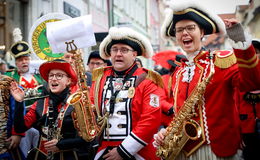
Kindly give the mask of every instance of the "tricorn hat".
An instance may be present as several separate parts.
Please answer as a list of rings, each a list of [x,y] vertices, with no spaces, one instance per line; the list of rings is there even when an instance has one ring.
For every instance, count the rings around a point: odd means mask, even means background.
[[[14,42],[15,43],[11,46],[10,51],[11,53],[14,57],[16,59],[22,56],[30,56],[31,51],[30,50],[28,43],[24,41],[22,41],[21,30],[19,28],[15,28],[13,32]]]
[[[54,69],[58,69],[63,71],[66,72],[71,79],[72,80],[72,84],[70,85],[75,85],[77,82],[77,76],[75,72],[70,64],[70,63],[67,62],[61,59],[56,59],[52,61],[48,61],[44,63],[39,67],[39,71],[41,76],[44,80],[48,82],[48,75],[50,71],[50,70]]]
[[[188,0],[173,0],[175,1],[170,1],[169,5],[169,9],[167,11],[161,30],[162,36],[167,38],[168,37],[175,37],[175,25],[178,21],[185,20],[191,20],[196,22],[200,27],[204,29],[206,35],[215,33],[224,34],[226,33],[225,26],[224,22],[222,20],[218,15],[213,12],[211,12],[198,1]]]
[[[125,27],[119,28],[115,27],[111,27],[108,34],[105,38],[101,43],[99,48],[100,52],[100,56],[104,59],[109,59],[111,55],[110,54],[110,50],[113,45],[116,44],[120,43],[125,44],[130,46],[136,51],[138,56],[142,56],[148,59],[153,52],[153,50],[150,42],[146,37],[130,28]]]

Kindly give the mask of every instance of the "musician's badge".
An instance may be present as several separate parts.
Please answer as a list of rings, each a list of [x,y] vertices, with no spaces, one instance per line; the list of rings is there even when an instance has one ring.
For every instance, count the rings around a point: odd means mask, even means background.
[[[131,82],[130,81],[126,81],[124,86],[126,87],[126,88],[131,86]]]
[[[128,90],[128,98],[133,98],[135,94],[135,88],[134,87],[130,87]]]
[[[159,96],[154,94],[150,94],[150,103],[149,104],[153,107],[159,107]]]
[[[123,79],[121,78],[117,78],[114,83],[115,90],[121,90],[123,86]]]

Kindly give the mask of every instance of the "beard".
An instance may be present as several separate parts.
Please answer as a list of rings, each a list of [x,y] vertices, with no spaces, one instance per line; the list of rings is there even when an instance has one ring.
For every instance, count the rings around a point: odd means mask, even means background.
[[[25,73],[29,72],[29,67],[23,67],[18,71],[21,73]]]

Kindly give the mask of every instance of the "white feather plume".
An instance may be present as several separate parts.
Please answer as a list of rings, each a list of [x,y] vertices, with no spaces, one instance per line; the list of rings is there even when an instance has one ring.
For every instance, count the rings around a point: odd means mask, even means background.
[[[23,39],[22,34],[20,28],[15,28],[13,31],[13,37],[14,43],[21,41],[22,41],[22,37]]]

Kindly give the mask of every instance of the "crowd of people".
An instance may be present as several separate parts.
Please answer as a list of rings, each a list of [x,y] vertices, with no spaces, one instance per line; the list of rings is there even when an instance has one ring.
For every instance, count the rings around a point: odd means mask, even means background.
[[[153,55],[157,66],[154,71],[144,68],[141,59],[137,57],[151,58],[153,51],[150,41],[140,33],[128,27],[111,27],[107,35],[101,43],[98,51],[91,52],[86,65],[88,69],[85,74],[87,90],[80,89],[82,82],[78,75],[75,56],[75,52],[64,53],[64,58],[45,62],[39,66],[39,74],[29,72],[30,68],[30,56],[31,52],[27,43],[20,38],[11,46],[10,53],[14,56],[16,68],[11,70],[6,70],[4,60],[0,63],[2,67],[0,80],[1,93],[0,103],[3,109],[0,110],[1,117],[6,117],[1,121],[0,128],[0,160],[48,159],[57,160],[84,160],[88,159],[103,160],[120,160],[124,159],[149,160],[165,159],[190,160],[237,160],[241,159],[250,160],[260,158],[258,151],[260,146],[260,55],[260,41],[251,38],[236,19],[223,19],[199,4],[192,1],[172,1],[163,23],[161,32],[165,38],[175,39],[184,52],[166,51]],[[233,50],[208,50],[202,45],[203,37],[211,34],[226,34]],[[90,94],[84,94],[86,102],[78,102],[84,105],[88,105],[86,112],[76,113],[73,104],[68,101],[71,95],[79,90]],[[94,125],[99,125],[98,130],[93,129],[94,126],[82,126],[82,117],[87,115],[92,117],[86,117],[87,121],[94,120]],[[93,130],[98,133],[88,140],[82,135],[92,135]],[[30,92],[38,92],[37,96],[33,98]],[[87,114],[88,110],[94,114]]]

